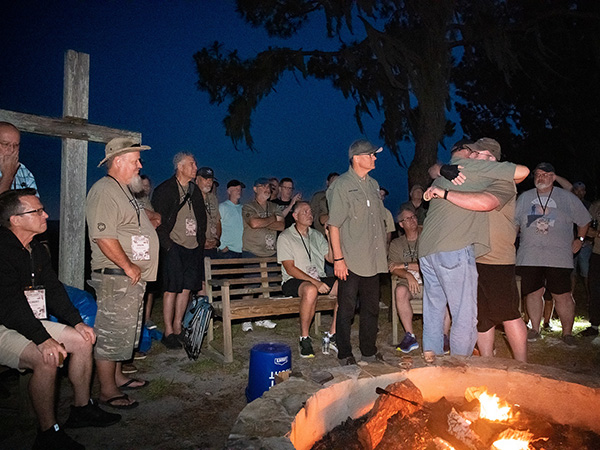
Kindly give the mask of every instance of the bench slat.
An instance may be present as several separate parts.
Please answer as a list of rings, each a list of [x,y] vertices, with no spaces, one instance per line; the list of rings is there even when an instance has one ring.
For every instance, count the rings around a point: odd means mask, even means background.
[[[240,319],[273,316],[291,314],[298,314],[300,299],[296,297],[294,298],[281,298],[277,299],[271,298],[267,299],[257,298],[259,299],[237,300],[231,301],[231,319]],[[325,311],[332,310],[337,303],[337,299],[326,296],[322,296],[317,299],[316,311]],[[216,314],[220,315],[222,308],[222,303],[218,302],[213,304]]]
[[[268,276],[268,274],[281,273],[281,270],[279,266],[274,266],[265,268],[255,267],[239,267],[223,269],[215,269],[211,270],[212,276],[216,276],[223,277],[231,275],[248,274],[260,273],[264,276]]]

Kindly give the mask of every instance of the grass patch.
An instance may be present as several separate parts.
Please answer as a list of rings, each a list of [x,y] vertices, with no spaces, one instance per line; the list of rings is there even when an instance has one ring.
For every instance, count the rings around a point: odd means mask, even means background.
[[[229,374],[234,374],[239,373],[243,366],[243,362],[239,360],[235,360],[232,363],[226,364],[218,362],[208,357],[203,357],[198,360],[185,365],[181,369],[182,371],[188,373],[203,376],[203,375],[212,376],[216,373]]]
[[[146,388],[144,393],[147,398],[151,400],[156,400],[165,397],[169,396],[173,396],[177,397],[186,388],[183,384],[172,381],[174,380],[169,380],[163,377],[159,377],[153,380],[147,388]]]

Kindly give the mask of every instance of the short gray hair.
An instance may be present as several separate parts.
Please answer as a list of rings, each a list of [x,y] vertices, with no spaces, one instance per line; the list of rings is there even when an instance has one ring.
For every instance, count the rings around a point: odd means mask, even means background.
[[[176,154],[175,154],[173,158],[173,162],[174,170],[177,171],[178,166],[184,158],[188,157],[192,157],[195,161],[195,156],[190,152],[183,151]]]

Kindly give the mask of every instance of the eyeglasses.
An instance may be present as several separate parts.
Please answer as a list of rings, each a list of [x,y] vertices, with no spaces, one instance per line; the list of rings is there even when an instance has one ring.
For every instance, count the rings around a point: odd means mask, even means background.
[[[0,142],[0,147],[7,149],[10,148],[15,149],[19,149],[20,145],[20,143],[2,142]]]
[[[14,215],[18,216],[30,214],[37,214],[38,216],[42,216],[44,213],[46,208],[42,207],[41,208],[24,212],[18,213]]]
[[[417,216],[416,215],[413,215],[406,217],[403,219],[398,222],[401,223],[407,220],[417,220]]]

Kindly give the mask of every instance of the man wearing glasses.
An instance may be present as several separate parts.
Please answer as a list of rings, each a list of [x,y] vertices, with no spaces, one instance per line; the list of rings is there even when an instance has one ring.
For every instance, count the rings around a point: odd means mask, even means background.
[[[497,180],[511,181],[519,175],[522,166],[506,162],[501,163],[468,159],[473,152],[465,141],[459,141],[451,150],[452,157],[450,164],[461,171],[459,176],[446,174],[448,167],[442,167],[442,177],[436,178],[424,195],[424,199],[431,199],[430,206],[419,241],[419,259],[425,287],[423,307],[424,313],[423,350],[443,354],[443,326],[447,304],[452,317],[452,326],[450,336],[450,348],[453,355],[471,356],[478,337],[477,326],[477,283],[478,277],[475,258],[490,252],[489,219],[487,214],[481,214],[480,211],[489,211],[498,206],[498,200],[492,195],[483,196],[477,204],[472,204],[472,211],[453,204],[453,196],[458,192],[483,192]]]
[[[517,257],[518,272],[522,278],[522,294],[526,295],[527,309],[532,326],[527,335],[529,341],[537,341],[540,337],[540,325],[543,308],[543,294],[546,289],[551,292],[562,326],[562,339],[567,346],[572,347],[578,342],[572,334],[575,311],[575,304],[571,291],[571,273],[573,269],[573,255],[580,251],[591,221],[591,216],[579,198],[570,192],[553,185],[556,178],[555,169],[550,163],[542,162],[535,167],[534,174],[535,188],[522,193],[516,203],[516,218],[521,237]],[[573,228],[575,224],[577,231],[575,239],[573,237]]]
[[[62,284],[51,267],[50,258],[45,248],[33,238],[46,230],[48,217],[34,189],[18,189],[0,193],[0,246],[2,253],[0,260],[0,364],[23,371],[29,369],[34,372],[29,384],[30,398],[39,423],[39,430],[33,448],[38,449],[60,448],[79,449],[85,448],[70,438],[57,424],[55,412],[55,393],[58,367],[62,367],[64,359],[69,356],[68,376],[73,386],[74,401],[65,427],[109,426],[118,422],[122,416],[103,411],[90,398],[90,391],[93,361],[92,350],[96,337],[93,329],[84,324],[76,308],[72,305]],[[67,325],[47,320],[49,313],[64,321]]]
[[[514,181],[496,180],[482,192],[454,192],[448,197],[449,201],[460,207],[481,212],[483,203],[494,207],[488,212],[489,218],[490,252],[477,258],[478,285],[477,302],[477,325],[478,335],[477,344],[480,355],[486,357],[493,357],[496,326],[502,324],[515,359],[525,363],[527,359],[526,328],[519,309],[520,300],[515,277],[515,269],[516,253],[514,244],[516,239],[515,218],[516,188],[515,183],[519,183],[525,179],[530,171],[524,166],[517,166]],[[464,144],[471,151],[469,158],[490,161],[499,161],[501,157],[501,146],[496,140],[489,138],[482,138],[473,143]],[[441,196],[444,192],[439,188],[433,188],[434,195]]]
[[[19,162],[20,136],[19,130],[13,125],[7,122],[0,122],[0,193],[13,189],[33,188],[37,190],[36,182],[33,175],[23,164]]]
[[[348,154],[351,166],[348,171],[338,177],[329,187],[326,194],[329,207],[329,217],[328,222],[334,261],[334,274],[339,279],[338,296],[338,311],[336,333],[339,360],[341,365],[356,364],[350,339],[352,321],[358,300],[360,304],[359,346],[364,363],[383,361],[381,354],[377,352],[376,341],[377,337],[380,293],[379,274],[388,272],[386,253],[385,209],[380,197],[378,183],[367,174],[375,168],[376,154],[383,150],[361,138],[350,145]]]

